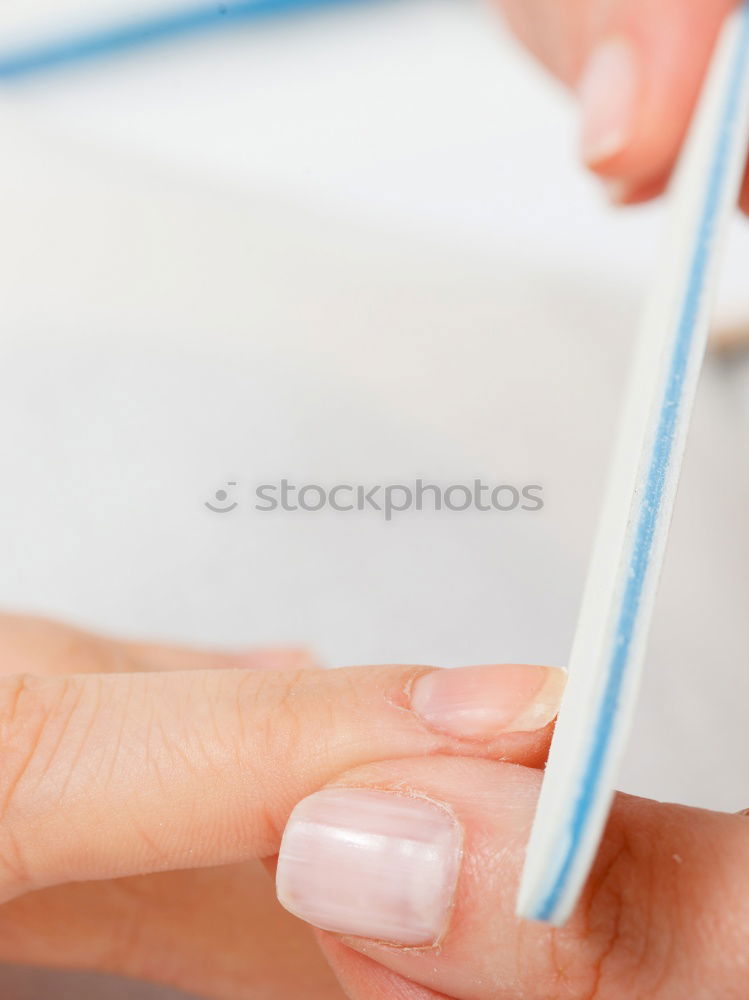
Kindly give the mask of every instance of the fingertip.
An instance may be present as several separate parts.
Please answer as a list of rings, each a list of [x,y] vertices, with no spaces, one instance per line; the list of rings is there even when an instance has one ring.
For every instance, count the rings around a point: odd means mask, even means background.
[[[720,26],[734,3],[726,0],[707,5],[691,0],[666,0],[661,5],[639,0],[615,5],[606,23],[598,26],[598,42],[594,44],[577,84],[582,106],[581,157],[587,167],[615,188],[615,204],[630,204],[649,199],[662,192],[681,148]]]
[[[278,901],[294,915],[316,927],[342,935],[362,937],[407,947],[433,947],[440,941],[448,925],[463,852],[463,829],[451,809],[426,797],[365,787],[329,787],[304,798],[292,811],[283,834],[275,877]]]
[[[487,743],[504,734],[539,732],[556,718],[566,682],[566,672],[560,668],[519,664],[497,664],[430,671],[416,678],[409,688],[410,709],[432,729],[460,740],[475,740]]]
[[[453,815],[462,828],[462,858],[447,925],[436,946],[419,946],[403,936],[374,938],[344,935],[342,943],[405,978],[449,996],[495,997],[497,983],[514,983],[513,996],[558,997],[560,963],[565,967],[565,996],[638,996],[689,996],[696,976],[716,986],[710,996],[744,996],[745,976],[742,943],[749,914],[745,879],[749,849],[746,819],[618,795],[597,859],[575,914],[561,930],[515,916],[515,899],[541,778],[528,768],[488,761],[440,757],[381,762],[338,777],[335,788],[361,791],[364,786],[402,802],[429,801]],[[392,883],[397,914],[423,914],[423,884],[432,890],[436,881],[417,870],[409,883],[404,865]],[[351,866],[362,869],[378,897],[393,877],[390,857],[407,858],[410,852],[404,849],[377,855],[360,853]],[[349,842],[380,844],[382,813],[369,812],[368,823]],[[315,904],[326,890],[333,905],[340,901],[338,883],[319,883]],[[344,895],[361,872],[346,872]],[[376,878],[368,861],[387,864]],[[332,838],[331,824],[322,822],[319,829]],[[710,935],[693,932],[699,926],[710,926]],[[688,942],[689,947],[673,949],[673,940]]]

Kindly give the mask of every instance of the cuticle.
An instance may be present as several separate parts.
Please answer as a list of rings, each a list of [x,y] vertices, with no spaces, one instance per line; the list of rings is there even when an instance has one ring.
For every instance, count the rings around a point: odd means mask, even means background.
[[[410,703],[413,687],[416,681],[422,677],[430,674],[438,670],[445,669],[434,666],[425,666],[420,668],[416,668],[407,678],[401,690],[402,695],[405,699],[407,703],[405,707],[410,708]]]

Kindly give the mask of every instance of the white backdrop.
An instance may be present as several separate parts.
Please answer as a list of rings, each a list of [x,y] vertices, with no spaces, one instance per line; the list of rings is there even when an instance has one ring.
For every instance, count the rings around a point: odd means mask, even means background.
[[[660,222],[658,210],[614,213],[575,163],[573,106],[503,36],[491,12],[446,0],[391,1],[200,38],[47,76],[0,91],[0,118],[5,141],[0,166],[0,388],[2,604],[121,633],[224,645],[306,640],[330,665],[399,660],[446,664],[512,660],[566,662],[623,376]],[[747,590],[749,543],[742,374],[711,364],[703,383],[651,646],[643,702],[621,783],[629,791],[732,809],[746,806]],[[299,482],[500,481],[543,483],[546,506],[541,514],[406,514],[386,525],[373,514],[258,514],[247,501],[252,485],[285,477]],[[747,233],[737,228],[719,314],[733,320],[747,309]],[[202,506],[228,480],[237,481],[240,506],[229,515],[213,515]]]

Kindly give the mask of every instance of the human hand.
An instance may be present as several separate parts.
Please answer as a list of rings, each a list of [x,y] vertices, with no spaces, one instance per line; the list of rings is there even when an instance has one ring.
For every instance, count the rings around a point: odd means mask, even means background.
[[[0,742],[2,746],[0,841],[0,951],[1,960],[112,971],[172,984],[206,997],[334,1000],[343,996],[302,924],[279,910],[257,858],[271,861],[290,813],[278,872],[280,896],[300,916],[340,932],[317,932],[317,940],[352,1000],[562,1000],[588,999],[727,1000],[745,997],[744,955],[749,927],[749,885],[744,884],[749,851],[748,820],[620,796],[582,902],[569,926],[558,930],[519,921],[512,915],[519,871],[547,748],[559,679],[530,668],[498,667],[443,673],[416,667],[383,667],[321,672],[297,650],[222,655],[100,639],[59,626],[8,617],[0,619],[0,649],[7,676],[0,679]],[[547,697],[527,699],[545,678]],[[341,822],[354,826],[356,837],[335,832]],[[443,676],[430,698],[428,677]]]
[[[749,930],[749,819],[618,795],[595,866],[573,918],[562,929],[520,920],[513,914],[521,867],[541,779],[540,770],[504,762],[439,756],[366,765],[345,775],[296,806],[284,835],[276,874],[280,899],[298,915],[327,930],[318,932],[320,944],[352,1000],[653,1000],[747,1000],[746,960]]]
[[[107,971],[167,983],[211,999],[334,1000],[343,996],[307,927],[280,908],[259,859],[276,855],[284,826],[294,804],[351,769],[378,760],[436,754],[499,757],[539,767],[544,760],[562,681],[559,672],[530,667],[497,667],[449,673],[449,692],[424,689],[440,671],[403,666],[321,671],[299,650],[266,650],[242,654],[211,653],[104,639],[34,619],[0,616],[0,931],[0,961]]]
[[[586,163],[604,180],[614,202],[630,203],[649,199],[663,191],[683,140],[721,24],[738,0],[498,0],[512,28],[528,48],[562,81],[579,92],[582,110],[581,154]],[[742,207],[749,212],[749,177],[743,187]]]

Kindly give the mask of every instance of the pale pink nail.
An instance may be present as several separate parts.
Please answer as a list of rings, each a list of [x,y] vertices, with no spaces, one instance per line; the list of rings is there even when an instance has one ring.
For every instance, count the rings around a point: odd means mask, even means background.
[[[513,732],[529,732],[542,728],[556,717],[565,685],[566,672],[558,668],[529,665],[502,665],[470,667],[433,671],[416,679],[411,690],[410,701],[412,710],[434,728],[459,738],[489,739],[502,733]]]
[[[284,907],[302,919],[322,929],[410,946],[433,944],[440,938],[447,926],[461,859],[462,830],[450,812],[431,801],[377,790],[332,787],[303,799],[291,814],[282,839],[276,877],[277,897]]]
[[[632,190],[631,185],[626,181],[619,179],[604,179],[603,182],[605,193],[611,205],[619,206],[624,205]]]
[[[579,81],[578,90],[582,107],[582,125],[581,152],[586,163],[595,166],[621,153],[632,140],[635,128],[640,86],[637,55],[632,44],[624,37],[612,37],[595,48]]]

